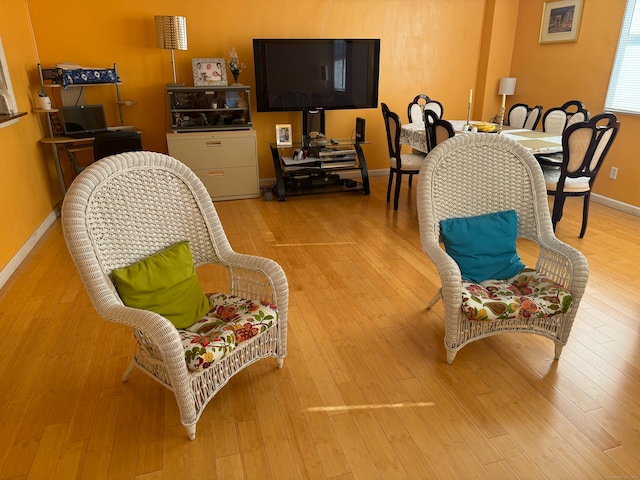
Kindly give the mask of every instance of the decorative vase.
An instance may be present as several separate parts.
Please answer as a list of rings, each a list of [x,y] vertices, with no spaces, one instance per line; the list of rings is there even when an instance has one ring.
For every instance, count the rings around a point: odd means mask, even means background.
[[[38,96],[38,98],[39,108],[45,110],[51,110],[51,102],[50,97],[46,96]]]
[[[234,85],[239,85],[238,81],[239,73],[234,73],[233,71],[232,74],[234,78]]]

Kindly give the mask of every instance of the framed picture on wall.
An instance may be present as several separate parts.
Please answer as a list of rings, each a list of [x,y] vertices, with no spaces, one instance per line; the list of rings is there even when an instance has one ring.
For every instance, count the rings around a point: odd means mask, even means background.
[[[276,124],[276,143],[278,147],[292,146],[292,137],[291,124]]]
[[[224,86],[228,85],[225,62],[224,58],[193,58],[192,63],[194,83],[194,86]]]
[[[551,43],[572,42],[577,42],[581,19],[583,4],[583,0],[561,0],[544,2],[539,42],[541,44]]]
[[[0,40],[0,115],[9,115],[17,113],[17,107],[9,73],[8,66],[4,52],[1,37]],[[3,124],[4,127],[9,124]]]

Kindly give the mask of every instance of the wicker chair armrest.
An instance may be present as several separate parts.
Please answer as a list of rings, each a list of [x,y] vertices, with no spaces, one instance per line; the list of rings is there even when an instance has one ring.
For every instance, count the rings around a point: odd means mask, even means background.
[[[100,313],[105,319],[126,325],[133,329],[140,331],[149,339],[162,348],[174,349],[183,355],[184,352],[178,332],[175,326],[167,319],[161,315],[151,311],[129,307],[123,304],[112,304],[101,309]]]
[[[444,319],[446,324],[445,333],[445,345],[451,345],[455,343],[455,339],[459,336],[460,325],[457,319],[460,313],[460,303],[462,292],[462,280],[460,268],[453,258],[443,249],[436,243],[423,243],[423,248],[432,261],[436,265],[441,281],[441,295],[445,312]]]
[[[269,301],[277,304],[279,308],[284,301],[286,307],[288,296],[288,283],[284,270],[277,262],[269,258],[229,251],[221,259],[223,264],[229,271],[232,294],[254,299]]]
[[[588,263],[586,257],[578,250],[555,237],[549,237],[540,242],[540,253],[536,267],[536,269],[558,283],[569,289],[576,300],[576,295],[579,299],[583,293],[587,283],[589,271]]]
[[[461,273],[458,265],[452,257],[442,248],[437,244],[424,244],[423,248],[438,270],[441,276],[444,275],[452,281],[461,281]]]
[[[173,387],[179,385],[183,388],[188,388],[187,378],[188,370],[184,355],[184,351],[178,331],[174,325],[164,317],[154,312],[146,310],[129,307],[123,304],[113,303],[105,305],[100,309],[100,313],[105,319],[126,325],[142,334],[148,342],[152,343],[157,351],[162,353]]]

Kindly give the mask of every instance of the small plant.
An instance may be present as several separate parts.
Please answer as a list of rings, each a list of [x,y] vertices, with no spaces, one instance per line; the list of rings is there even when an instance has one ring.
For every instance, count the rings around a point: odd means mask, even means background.
[[[233,47],[230,52],[229,61],[229,67],[232,74],[236,83],[237,83],[239,75],[246,66],[245,64],[240,62],[238,56],[236,49]]]

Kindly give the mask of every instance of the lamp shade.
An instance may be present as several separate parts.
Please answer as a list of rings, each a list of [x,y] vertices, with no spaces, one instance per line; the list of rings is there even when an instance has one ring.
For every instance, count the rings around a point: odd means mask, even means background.
[[[501,77],[498,93],[500,95],[513,95],[515,91],[516,81],[518,79],[511,77]]]
[[[179,16],[155,16],[156,36],[156,47],[166,49],[187,50],[186,18]]]

